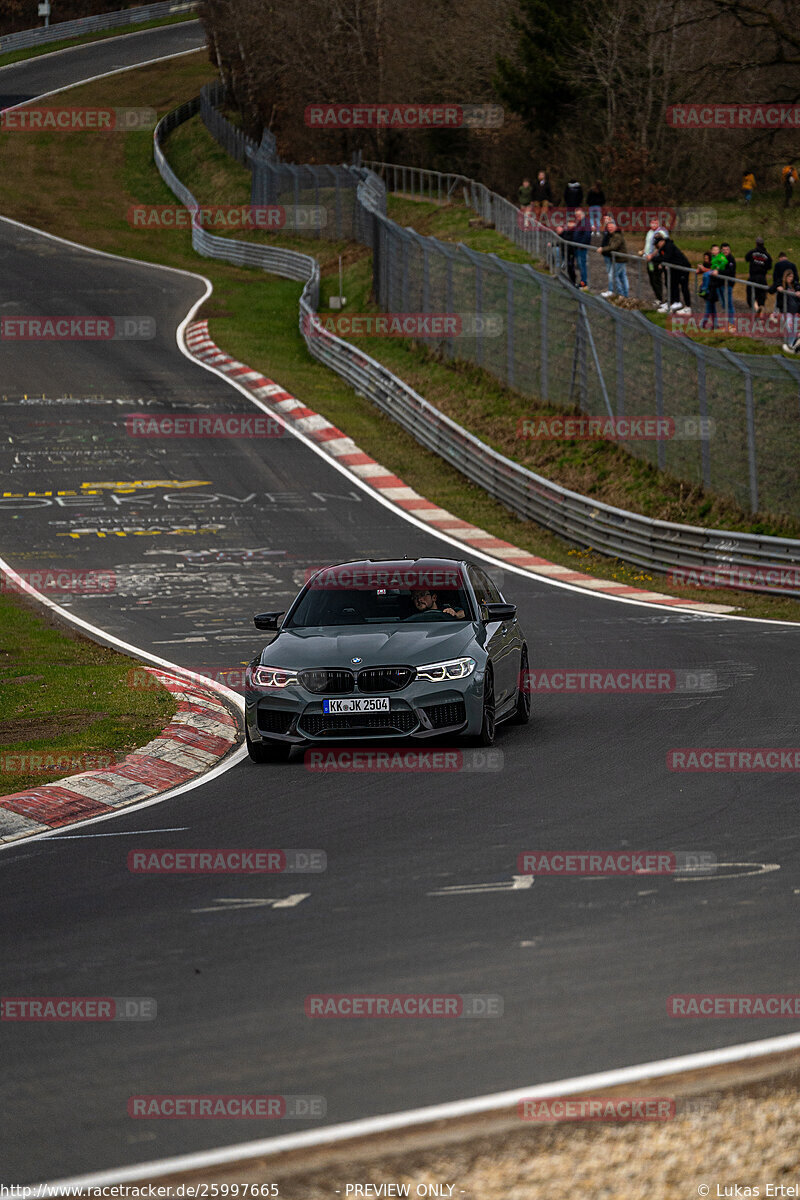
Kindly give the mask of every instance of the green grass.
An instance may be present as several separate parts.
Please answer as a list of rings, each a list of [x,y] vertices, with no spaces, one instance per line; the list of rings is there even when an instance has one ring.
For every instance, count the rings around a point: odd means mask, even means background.
[[[82,45],[148,29],[175,24],[197,19],[197,13],[177,15],[86,34],[80,36],[47,43],[40,46],[13,51],[0,55],[0,67],[34,58],[63,49]]]
[[[129,686],[135,661],[74,633],[65,632],[51,624],[48,616],[30,608],[23,599],[7,592],[0,594],[0,796],[16,792],[92,767],[95,757],[84,765],[84,756],[103,756],[118,761],[131,751],[156,737],[177,710],[172,694],[158,684],[151,691]],[[30,770],[31,762],[14,763],[12,755],[61,756],[77,761],[73,770]]]
[[[6,171],[0,185],[0,211],[98,248],[201,272],[211,280],[215,289],[202,314],[210,319],[212,336],[226,351],[277,380],[351,436],[363,448],[434,503],[539,556],[608,578],[697,600],[736,605],[750,615],[795,620],[798,611],[795,601],[726,591],[705,592],[669,587],[664,579],[625,564],[577,550],[535,524],[516,517],[458,474],[310,357],[297,328],[299,284],[251,270],[235,268],[194,255],[188,231],[133,230],[124,217],[130,203],[175,203],[153,166],[150,139],[132,135],[90,134],[51,140],[42,154],[23,151],[8,138],[0,138],[0,151],[6,158]],[[435,362],[419,347],[399,342],[386,347],[401,373],[437,404],[452,403],[459,417],[466,405],[484,404],[502,413],[505,404],[528,403],[473,369]],[[203,203],[241,203],[248,195],[248,174],[215,145],[197,119],[182,127],[169,139],[167,150],[172,167]],[[162,113],[197,93],[201,84],[213,77],[208,63],[192,57],[165,66],[153,65],[115,79],[115,103],[154,107]],[[283,235],[275,241],[320,257],[326,271],[323,298],[336,288],[337,253],[345,255],[348,293],[360,304],[370,281],[369,255],[363,247]],[[76,90],[76,103],[107,103],[107,88],[100,82]],[[467,236],[501,238],[493,232],[469,227],[470,213],[439,213],[455,229],[466,219]],[[619,448],[605,446],[615,456],[598,470],[598,482],[615,481]],[[494,444],[497,434],[492,426],[477,431]],[[55,182],[52,194],[39,185],[47,177]],[[73,179],[63,184],[64,169],[69,163]],[[646,466],[631,459],[632,469],[643,471]],[[683,504],[688,506],[690,489],[684,486]],[[98,154],[96,137],[105,139]],[[260,239],[268,235],[254,233],[245,236]]]

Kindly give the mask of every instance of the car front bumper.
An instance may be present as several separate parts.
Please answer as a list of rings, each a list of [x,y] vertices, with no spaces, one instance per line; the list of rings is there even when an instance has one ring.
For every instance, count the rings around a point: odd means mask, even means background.
[[[417,679],[399,691],[389,694],[390,708],[388,713],[352,714],[324,714],[322,696],[311,693],[300,685],[277,689],[250,690],[245,697],[248,734],[252,743],[317,744],[336,742],[379,742],[428,739],[448,734],[477,734],[481,729],[484,671],[476,669],[467,679],[436,683]],[[346,698],[368,696],[355,690]]]

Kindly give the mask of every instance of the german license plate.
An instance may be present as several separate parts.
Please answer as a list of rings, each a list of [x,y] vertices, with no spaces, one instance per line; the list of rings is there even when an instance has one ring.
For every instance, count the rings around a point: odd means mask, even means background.
[[[367,697],[359,698],[323,699],[323,712],[327,714],[363,713],[389,712],[390,708],[390,702],[389,697]]]

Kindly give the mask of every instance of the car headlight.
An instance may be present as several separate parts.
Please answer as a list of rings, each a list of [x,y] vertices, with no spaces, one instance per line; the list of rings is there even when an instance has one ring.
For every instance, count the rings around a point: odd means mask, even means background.
[[[452,660],[423,665],[416,668],[417,678],[422,678],[434,682],[442,682],[450,680],[467,678],[475,668],[476,662],[472,657],[463,657]]]
[[[282,688],[299,683],[298,673],[290,669],[283,669],[265,666],[258,666],[251,670],[250,676],[252,685],[259,688]]]

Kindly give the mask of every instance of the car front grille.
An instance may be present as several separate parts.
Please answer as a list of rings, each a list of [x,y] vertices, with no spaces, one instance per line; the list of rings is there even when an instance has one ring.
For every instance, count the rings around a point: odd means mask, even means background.
[[[371,694],[397,691],[407,686],[415,677],[415,670],[408,666],[385,666],[387,667],[365,668],[357,673],[350,670],[326,668],[302,671],[299,677],[302,684],[306,689],[314,694],[341,695],[352,693],[357,685],[361,692]]]
[[[336,669],[304,670],[300,675],[300,680],[303,686],[309,691],[316,694],[345,694],[354,691],[355,677],[353,671]]]
[[[466,711],[464,702],[460,700],[424,707],[423,709],[433,728],[440,728],[463,725],[466,721]]]
[[[410,708],[386,713],[372,714],[304,714],[298,724],[298,731],[312,737],[340,736],[348,733],[355,736],[359,733],[395,735],[410,733],[419,724],[416,715]]]
[[[376,693],[400,690],[408,685],[414,677],[415,673],[413,668],[405,666],[370,668],[362,669],[358,674],[358,686],[361,691],[367,693]]]
[[[287,734],[294,715],[291,711],[259,708],[257,714],[257,724],[260,732],[266,734]]]

